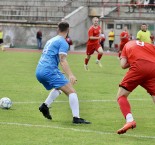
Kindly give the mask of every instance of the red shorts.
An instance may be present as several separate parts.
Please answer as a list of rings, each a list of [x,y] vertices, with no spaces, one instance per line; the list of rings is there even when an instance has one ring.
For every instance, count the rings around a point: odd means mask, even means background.
[[[151,95],[155,95],[155,63],[149,61],[143,60],[138,60],[132,64],[129,70],[126,74],[119,86],[122,87],[131,92],[139,85],[143,87],[143,88],[147,90],[147,92]]]
[[[91,55],[95,52],[93,51],[96,51],[98,52],[98,48],[102,46],[98,43],[91,45],[87,45],[86,53],[87,55]]]

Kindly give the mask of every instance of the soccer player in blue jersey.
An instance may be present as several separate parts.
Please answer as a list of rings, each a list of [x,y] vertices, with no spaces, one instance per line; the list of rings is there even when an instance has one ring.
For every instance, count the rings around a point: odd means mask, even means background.
[[[49,111],[49,107],[58,96],[63,92],[69,97],[69,102],[71,110],[72,110],[73,120],[72,122],[76,124],[90,124],[90,122],[85,120],[85,119],[80,118],[79,111],[79,105],[77,93],[73,87],[77,80],[73,73],[72,72],[66,59],[69,46],[65,39],[69,32],[69,25],[68,23],[63,21],[58,24],[58,35],[48,40],[44,48],[36,69],[36,76],[39,82],[43,84],[43,85],[47,90],[51,90],[51,91],[48,96],[44,102],[39,108],[40,112],[42,112],[43,116],[48,119],[52,119],[52,118]],[[63,72],[68,76],[68,80],[65,76],[60,70],[58,67],[59,63],[61,65]]]

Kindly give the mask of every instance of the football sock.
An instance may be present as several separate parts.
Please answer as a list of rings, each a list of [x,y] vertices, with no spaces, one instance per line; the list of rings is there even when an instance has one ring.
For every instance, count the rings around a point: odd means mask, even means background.
[[[103,54],[98,54],[97,59],[100,60],[101,59]]]
[[[132,114],[131,113],[130,105],[126,96],[120,96],[117,101],[120,107],[120,109],[125,119],[126,119],[127,114],[130,114],[128,113]]]
[[[44,103],[49,107],[52,102],[63,92],[60,90],[53,89],[49,94]]]
[[[85,65],[87,65],[89,61],[89,59],[87,58],[85,58]]]
[[[73,117],[78,117],[79,119],[79,103],[78,98],[76,93],[72,93],[70,94],[69,95],[69,99],[70,109],[71,107]]]
[[[129,123],[127,122],[132,122],[134,120],[132,114],[130,113],[128,113],[126,117],[126,122]]]

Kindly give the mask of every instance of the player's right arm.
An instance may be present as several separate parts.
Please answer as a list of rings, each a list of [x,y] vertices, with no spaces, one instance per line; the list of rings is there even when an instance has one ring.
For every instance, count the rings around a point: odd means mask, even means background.
[[[126,69],[130,67],[130,64],[128,62],[126,49],[126,45],[125,45],[122,51],[120,58],[120,67],[121,65],[122,69]]]
[[[65,73],[65,75],[66,73],[68,77],[70,82],[72,82],[70,83],[74,85],[75,84],[77,80],[75,76],[73,74],[70,68],[66,58],[67,58],[67,55],[65,54],[59,54],[60,62],[60,64],[62,68]]]
[[[120,35],[120,38],[121,40],[127,37],[125,33],[123,31]]]
[[[130,67],[130,64],[128,63],[126,58],[122,57],[120,61],[120,66],[121,64],[122,69],[125,69]]]

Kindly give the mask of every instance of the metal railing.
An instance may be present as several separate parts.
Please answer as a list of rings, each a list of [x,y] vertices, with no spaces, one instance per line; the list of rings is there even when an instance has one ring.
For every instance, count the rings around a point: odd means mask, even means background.
[[[121,3],[123,2],[117,2],[106,0],[59,0],[60,1],[54,0],[43,0],[45,1],[39,0],[13,0],[15,1],[9,0],[4,0],[6,1],[1,0],[0,3],[0,20],[1,22],[6,21],[12,21],[32,23],[56,23],[61,20],[61,19],[81,5],[83,6],[94,7],[100,7],[104,8],[109,7],[113,7],[118,8],[119,11],[121,6],[122,7],[132,7],[136,5],[129,4],[129,2],[128,1]],[[150,9],[154,10],[155,6],[155,4],[151,5],[150,4],[146,5],[142,4],[137,4],[136,6],[139,10],[139,12],[141,12],[139,8],[143,8]]]

